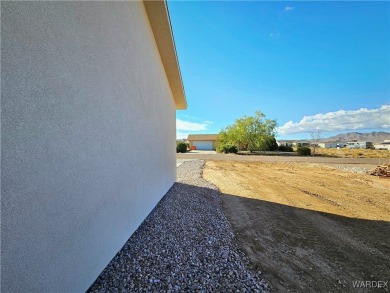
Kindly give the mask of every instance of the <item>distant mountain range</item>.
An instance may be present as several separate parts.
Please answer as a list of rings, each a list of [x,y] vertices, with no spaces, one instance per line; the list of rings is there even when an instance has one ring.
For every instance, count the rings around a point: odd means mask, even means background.
[[[388,132],[372,132],[368,133],[350,132],[352,133],[347,133],[341,134],[327,138],[322,139],[322,140],[331,141],[351,141],[355,140],[362,141],[368,141],[377,143],[378,142],[382,142],[385,140],[390,140],[390,133]]]
[[[352,132],[348,133],[340,134],[330,137],[326,137],[326,133],[322,133],[320,141],[325,142],[331,141],[334,142],[341,141],[339,142],[355,141],[353,140],[362,141],[367,141],[375,143],[380,143],[384,141],[385,140],[390,140],[390,133],[388,132],[375,132],[363,133],[355,132]],[[285,140],[281,140],[281,141],[292,142],[307,142],[311,140],[308,138],[306,139]]]

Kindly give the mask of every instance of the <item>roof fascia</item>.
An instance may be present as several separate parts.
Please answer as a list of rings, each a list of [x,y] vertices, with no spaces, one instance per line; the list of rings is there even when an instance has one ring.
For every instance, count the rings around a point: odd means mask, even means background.
[[[144,0],[143,2],[154,36],[162,62],[175,102],[177,111],[187,109],[187,103],[186,99],[179,65],[170,21],[169,14],[165,0]]]

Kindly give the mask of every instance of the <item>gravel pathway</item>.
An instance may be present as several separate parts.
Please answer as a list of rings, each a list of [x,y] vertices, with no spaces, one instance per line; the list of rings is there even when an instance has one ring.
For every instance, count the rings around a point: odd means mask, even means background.
[[[177,168],[177,181],[132,236],[121,250],[108,265],[95,282],[88,292],[239,292],[268,292],[268,286],[259,273],[254,273],[247,268],[249,262],[246,256],[238,249],[230,223],[222,212],[220,195],[216,187],[201,177],[204,161],[198,161],[185,162]]]

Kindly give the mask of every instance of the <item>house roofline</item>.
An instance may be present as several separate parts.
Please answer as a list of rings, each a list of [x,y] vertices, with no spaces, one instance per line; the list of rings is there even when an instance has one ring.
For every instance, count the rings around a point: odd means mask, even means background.
[[[176,49],[171,26],[167,5],[165,0],[144,0],[143,2],[154,36],[162,62],[176,105],[176,109],[181,110],[187,109],[187,103],[184,90]]]
[[[218,134],[189,134],[187,138],[188,141],[204,141],[217,140],[218,138]]]

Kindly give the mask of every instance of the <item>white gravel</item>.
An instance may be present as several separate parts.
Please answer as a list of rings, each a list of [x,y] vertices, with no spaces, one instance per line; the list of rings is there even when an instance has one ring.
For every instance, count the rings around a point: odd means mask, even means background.
[[[184,163],[177,169],[178,180],[146,219],[121,250],[108,265],[91,287],[89,292],[235,292],[269,292],[268,286],[261,276],[261,272],[254,272],[248,269],[248,259],[238,248],[232,228],[222,211],[220,195],[216,187],[201,177],[204,161],[198,160]]]
[[[342,170],[349,171],[347,172],[359,173],[363,174],[364,173],[368,173],[368,169],[360,167],[343,166],[339,166],[338,168]]]

